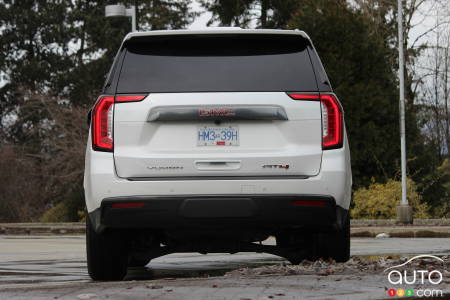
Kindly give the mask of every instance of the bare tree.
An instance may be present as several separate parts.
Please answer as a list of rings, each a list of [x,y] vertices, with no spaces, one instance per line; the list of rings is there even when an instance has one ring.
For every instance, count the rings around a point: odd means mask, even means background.
[[[32,140],[37,142],[21,145],[16,144],[0,145],[0,182],[0,220],[7,221],[37,221],[44,211],[59,202],[73,190],[80,189],[82,183],[85,145],[88,131],[86,120],[87,109],[70,105],[68,101],[47,95],[30,92],[29,89],[23,89],[21,94],[22,102],[20,109],[25,112],[22,117],[27,118],[26,113],[36,113],[47,116],[39,122],[27,125],[25,134]]]
[[[450,84],[449,80],[450,64],[450,56],[449,52],[450,46],[450,29],[447,25],[450,19],[450,15],[448,7],[442,3],[438,3],[434,8],[435,25],[433,26],[433,30],[428,32],[428,42],[423,55],[419,61],[415,76],[421,79],[417,83],[421,92],[418,101],[421,105],[422,109],[424,125],[424,132],[428,137],[430,141],[438,146],[438,154],[439,158],[450,157],[450,131],[449,98]]]

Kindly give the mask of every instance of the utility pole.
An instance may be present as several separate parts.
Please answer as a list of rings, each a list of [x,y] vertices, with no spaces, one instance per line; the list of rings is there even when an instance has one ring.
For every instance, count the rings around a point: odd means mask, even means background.
[[[135,31],[139,31],[139,8],[138,4],[139,6],[138,0],[135,0],[134,6],[135,14],[135,23],[136,23],[135,27]]]
[[[405,224],[410,224],[413,222],[412,213],[412,209],[408,202],[407,195],[407,185],[406,162],[405,118],[404,73],[404,61],[403,38],[403,17],[402,0],[398,0],[398,40],[399,62],[399,99],[400,125],[401,158],[401,174],[402,196],[399,207],[397,205],[397,222]]]

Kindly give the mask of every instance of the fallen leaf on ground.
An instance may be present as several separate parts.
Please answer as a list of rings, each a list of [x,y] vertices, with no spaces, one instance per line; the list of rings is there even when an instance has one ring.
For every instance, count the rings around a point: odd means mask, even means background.
[[[87,300],[99,297],[95,294],[91,293],[86,293],[88,294],[81,294],[77,295],[77,298],[81,300]]]

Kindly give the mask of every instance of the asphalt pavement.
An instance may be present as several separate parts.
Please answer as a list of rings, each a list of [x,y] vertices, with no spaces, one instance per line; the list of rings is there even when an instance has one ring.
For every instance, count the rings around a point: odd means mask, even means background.
[[[116,283],[95,283],[90,281],[86,269],[84,236],[22,236],[2,235],[0,239],[0,299],[137,299],[151,297],[158,299],[275,299],[299,299],[306,297],[321,299],[374,299],[385,298],[386,276],[382,272],[333,274],[325,277],[319,274],[287,276],[280,274],[269,276],[244,276],[222,276],[238,269],[249,269],[270,265],[289,265],[284,259],[270,254],[258,253],[217,254],[179,253],[168,255],[153,260],[144,268],[130,269],[125,282]],[[450,255],[450,238],[352,238],[352,251],[353,258],[377,259],[381,257],[397,258],[419,254]],[[450,282],[443,282],[444,292],[450,292]],[[274,245],[274,239],[268,239],[265,243]]]

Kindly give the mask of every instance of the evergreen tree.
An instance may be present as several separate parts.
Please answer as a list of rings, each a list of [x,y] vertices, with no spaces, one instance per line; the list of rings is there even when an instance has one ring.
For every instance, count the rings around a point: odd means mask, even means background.
[[[220,26],[235,26],[245,28],[250,27],[252,20],[255,20],[258,28],[285,28],[292,14],[296,9],[300,2],[299,0],[201,0],[200,2],[205,9],[212,13],[212,17],[208,24],[210,25],[217,21]]]
[[[326,69],[334,89],[344,106],[352,158],[353,178],[356,186],[370,183],[371,177],[383,180],[390,178],[396,173],[399,154],[398,97],[396,82],[396,76],[389,59],[394,54],[387,41],[382,35],[375,34],[371,29],[371,23],[362,13],[352,8],[343,0],[339,1],[331,0],[321,0],[317,1],[304,1],[289,24],[290,29],[298,28],[308,33],[312,39]]]
[[[18,116],[14,126],[3,127],[3,136],[8,136],[16,142],[24,141],[31,142],[23,124],[35,125],[48,116],[40,114],[40,109],[33,112],[25,112],[19,109],[24,99],[20,97],[24,90],[47,94],[64,98],[74,105],[91,105],[98,95],[113,59],[123,38],[131,29],[131,23],[128,17],[104,18],[104,6],[112,1],[100,0],[93,1],[83,0],[64,1],[54,0],[25,0],[21,1],[5,0],[0,3],[0,74],[5,84],[0,89],[0,120],[13,114]],[[190,0],[167,1],[157,0],[147,1],[143,0],[133,1],[121,1],[126,5],[137,5],[139,19],[138,21],[142,29],[182,29],[192,22],[196,14],[189,9]]]
[[[209,26],[213,24],[214,22],[218,22],[220,26],[234,26],[244,28],[248,27],[252,19],[251,10],[254,0],[200,0],[201,5],[208,11],[212,13],[212,17],[207,24]]]
[[[95,0],[73,0],[69,1],[53,0],[0,0],[0,74],[3,80],[0,90],[0,155],[6,151],[14,152],[25,162],[22,166],[33,166],[27,175],[30,182],[41,188],[42,194],[37,196],[43,205],[39,205],[38,214],[46,205],[64,202],[59,207],[69,210],[66,215],[77,219],[77,210],[83,210],[82,175],[85,138],[88,131],[85,127],[86,111],[93,104],[101,89],[110,66],[123,38],[131,29],[131,23],[128,17],[104,18],[104,5],[117,1]],[[196,14],[190,10],[190,0],[163,1],[159,0],[120,1],[127,6],[136,4],[140,29],[176,29],[183,28],[193,21]],[[9,182],[19,182],[23,176],[20,168],[13,168],[10,175],[5,171],[1,175],[14,178]],[[17,194],[17,203],[31,203],[34,199],[26,199],[26,193]],[[0,203],[9,194],[14,194],[14,188],[7,186],[4,195],[0,195]],[[3,213],[0,206],[0,220]]]

